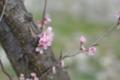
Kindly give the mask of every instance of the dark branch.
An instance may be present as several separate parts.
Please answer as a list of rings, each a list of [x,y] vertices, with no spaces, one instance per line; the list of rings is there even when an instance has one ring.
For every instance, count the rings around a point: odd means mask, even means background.
[[[4,15],[7,4],[7,0],[4,0],[4,4],[3,9],[0,16],[0,23]]]
[[[42,15],[42,19],[41,30],[43,30],[44,22],[44,21],[46,14],[47,4],[47,0],[45,0],[44,5],[44,7]]]

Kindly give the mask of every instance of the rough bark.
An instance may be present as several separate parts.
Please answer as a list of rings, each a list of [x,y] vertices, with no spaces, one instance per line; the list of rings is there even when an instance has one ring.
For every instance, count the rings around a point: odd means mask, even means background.
[[[54,76],[50,70],[50,72],[46,74],[47,70],[48,72],[52,66],[56,63],[57,59],[55,59],[53,52],[50,46],[49,49],[45,51],[44,55],[37,54],[35,51],[35,49],[37,42],[37,38],[34,38],[31,33],[30,30],[31,27],[37,34],[38,32],[37,28],[32,18],[32,16],[25,8],[24,3],[23,5],[23,0],[7,0],[7,4],[4,17],[0,23],[0,40],[3,47],[6,52],[7,56],[11,63],[18,77],[21,73],[25,73],[28,77],[31,72],[36,72],[40,79],[41,80],[51,80],[51,77],[53,77],[52,80],[70,80],[67,72],[60,67],[58,65],[57,70],[57,72]],[[0,0],[0,12],[2,12],[2,9],[4,5],[5,0]]]

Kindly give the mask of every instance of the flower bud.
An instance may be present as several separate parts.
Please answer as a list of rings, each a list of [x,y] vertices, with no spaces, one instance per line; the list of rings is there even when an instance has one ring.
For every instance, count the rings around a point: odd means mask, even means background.
[[[83,36],[81,36],[80,39],[80,43],[82,44],[86,43],[86,38]]]

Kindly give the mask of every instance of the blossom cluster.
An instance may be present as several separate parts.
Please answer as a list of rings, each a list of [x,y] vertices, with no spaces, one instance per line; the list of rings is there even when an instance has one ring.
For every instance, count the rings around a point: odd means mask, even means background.
[[[43,27],[46,29],[42,31],[43,32],[38,35],[39,39],[38,44],[36,48],[36,52],[40,52],[38,53],[43,54],[43,51],[47,49],[48,49],[48,47],[52,45],[54,35],[53,30],[51,26],[48,26],[48,25],[51,21],[51,20],[47,15],[44,20],[40,23],[38,25],[39,27]],[[41,26],[43,24],[46,26]]]
[[[37,73],[31,73],[30,78],[25,78],[25,75],[23,74],[20,75],[19,80],[39,80],[39,79],[36,74]]]
[[[92,46],[88,48],[85,47],[85,43],[87,42],[86,38],[83,36],[81,36],[80,39],[80,49],[81,51],[87,53],[85,54],[92,56],[90,55],[95,55],[96,53],[96,49],[97,51],[96,46]]]

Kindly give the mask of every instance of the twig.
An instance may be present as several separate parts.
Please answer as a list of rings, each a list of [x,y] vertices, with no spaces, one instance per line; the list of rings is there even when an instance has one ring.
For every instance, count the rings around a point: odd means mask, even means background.
[[[0,60],[0,64],[2,72],[10,79],[8,80],[12,80],[12,77],[6,72],[2,63],[1,58]]]
[[[67,55],[62,57],[62,60],[64,60],[64,59],[73,57],[78,55],[82,52],[76,52],[75,54]]]
[[[114,31],[115,27],[114,25],[109,28],[106,28],[105,31],[105,33],[97,38],[96,40],[89,45],[88,46],[88,47],[95,46],[99,45],[98,42],[100,43],[100,41],[104,39],[107,35],[109,35]],[[77,53],[70,55],[63,56],[62,59],[63,60],[67,58],[70,58],[76,56],[82,52],[77,52]]]
[[[7,0],[3,0],[4,2],[3,10],[2,10],[0,18],[0,22],[1,22],[5,13],[6,6],[7,4]]]
[[[41,80],[51,71],[52,67],[50,67],[47,71],[40,76],[40,80]]]
[[[61,48],[59,60],[61,60],[63,56],[63,52]]]
[[[44,21],[46,14],[47,4],[47,0],[45,0],[44,5],[44,7],[42,17],[42,21],[41,28],[41,32],[43,30],[44,22]]]
[[[111,34],[114,30],[116,28],[115,25],[110,26],[112,27],[108,27],[103,31],[106,32],[102,35],[98,36],[98,38],[87,46],[90,47],[96,45],[96,44],[99,45],[100,41],[101,41],[107,36]]]

